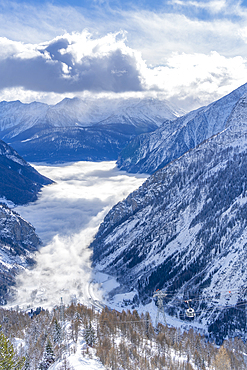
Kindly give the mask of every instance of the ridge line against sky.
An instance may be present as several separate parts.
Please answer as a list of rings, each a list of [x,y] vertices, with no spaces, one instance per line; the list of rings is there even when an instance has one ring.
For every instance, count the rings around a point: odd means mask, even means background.
[[[170,0],[136,1],[134,5],[129,1],[80,0],[33,1],[0,1],[0,100],[20,100],[24,102],[39,101],[54,104],[65,97],[110,95],[119,96],[161,96],[184,109],[190,110],[209,103],[227,94],[247,81],[247,1],[219,0]]]

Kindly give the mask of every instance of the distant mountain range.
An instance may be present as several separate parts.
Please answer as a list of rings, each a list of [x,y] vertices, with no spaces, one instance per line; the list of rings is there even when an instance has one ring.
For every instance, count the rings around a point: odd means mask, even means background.
[[[186,322],[190,320],[184,313],[188,306],[184,301],[192,298],[191,305],[196,313],[194,324],[204,328],[207,333],[219,342],[222,338],[238,336],[246,338],[247,278],[247,95],[245,85],[233,93],[206,108],[202,108],[168,125],[178,127],[173,133],[162,128],[150,135],[146,143],[153,144],[153,148],[146,157],[146,166],[138,166],[137,160],[135,170],[153,172],[168,160],[169,163],[149,177],[143,185],[124,200],[113,207],[106,216],[91,246],[93,250],[93,263],[96,269],[115,276],[122,287],[111,294],[131,291],[136,293],[132,303],[137,306],[138,302],[150,303],[154,290],[163,288],[168,294],[165,300],[165,309],[167,313]],[[156,153],[164,151],[164,157],[155,156],[155,138],[159,132],[160,138]]]
[[[244,96],[247,91],[247,83],[226,96],[215,102],[205,107],[200,108],[172,121],[167,121],[156,130],[151,133],[145,133],[133,139],[121,152],[117,163],[119,168],[134,173],[153,173],[175,159],[179,157],[189,150],[196,147],[200,143],[214,135],[221,132],[228,126],[228,122],[234,111],[236,105],[240,99]]]
[[[41,161],[54,162],[84,160],[100,161],[105,160],[116,160],[121,150],[137,135],[156,130],[165,120],[173,120],[185,113],[174,107],[166,101],[152,98],[146,99],[131,98],[125,99],[108,99],[104,98],[94,99],[65,99],[54,106],[35,102],[28,104],[23,104],[19,101],[9,102],[4,101],[0,103],[0,138],[12,146],[26,161],[35,162]]]

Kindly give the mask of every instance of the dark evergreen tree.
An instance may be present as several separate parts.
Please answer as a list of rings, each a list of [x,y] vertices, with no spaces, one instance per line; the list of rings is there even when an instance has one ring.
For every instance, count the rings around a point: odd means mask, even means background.
[[[91,321],[89,321],[89,325],[87,322],[85,329],[84,330],[84,338],[86,342],[89,346],[92,346],[95,342],[95,331],[92,326]]]
[[[57,319],[55,318],[53,326],[53,339],[54,343],[58,343],[59,344],[61,342],[62,338],[62,329]]]

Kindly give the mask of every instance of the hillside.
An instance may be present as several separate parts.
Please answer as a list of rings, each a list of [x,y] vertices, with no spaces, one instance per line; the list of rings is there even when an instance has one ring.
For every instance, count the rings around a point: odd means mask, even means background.
[[[164,289],[168,294],[166,301],[166,312],[182,321],[187,320],[184,311],[186,307],[185,300],[192,299],[192,306],[197,313],[193,324],[204,327],[214,338],[219,340],[228,336],[239,335],[246,338],[246,320],[245,309],[246,303],[247,261],[246,257],[247,237],[247,195],[246,191],[247,169],[247,97],[243,96],[235,106],[223,131],[219,134],[212,137],[150,176],[144,184],[123,201],[114,206],[105,218],[92,244],[93,252],[93,262],[96,269],[116,277],[121,286],[118,292],[136,292],[132,304],[147,304],[151,299],[153,292],[157,289]],[[112,295],[118,293],[113,290]]]

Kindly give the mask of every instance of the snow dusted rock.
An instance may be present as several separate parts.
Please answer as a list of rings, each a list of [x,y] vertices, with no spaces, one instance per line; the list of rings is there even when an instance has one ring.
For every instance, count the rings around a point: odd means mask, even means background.
[[[7,299],[11,298],[12,288],[15,283],[15,276],[23,269],[32,266],[34,262],[33,258],[34,254],[42,243],[36,234],[33,226],[20,217],[17,213],[10,209],[5,204],[0,204],[0,305],[5,304]]]
[[[131,141],[127,146],[120,154],[118,161],[119,168],[129,172],[140,173],[153,173],[158,169],[163,167],[171,161],[179,157],[189,150],[195,147],[203,141],[220,132],[228,125],[228,121],[238,101],[244,96],[247,91],[247,83],[228,95],[209,105],[198,109],[178,118],[174,121],[168,121],[155,131],[151,133],[142,134]]]
[[[37,199],[37,194],[40,190],[43,185],[51,184],[53,182],[51,180],[45,177],[40,174],[21,157],[20,158],[19,154],[8,145],[0,140],[0,198],[5,198],[8,200],[10,200],[16,204],[24,204],[28,202],[33,201]]]
[[[125,99],[83,99],[75,98],[73,99],[66,99],[53,106],[35,102],[28,104],[23,104],[19,101],[9,102],[4,101],[0,103],[0,138],[8,142],[28,161],[45,161],[50,162],[80,160],[116,160],[120,152],[127,144],[133,138],[137,135],[155,130],[167,119],[172,120],[184,113],[164,100],[131,98]]]
[[[185,300],[191,298],[191,305],[196,311],[194,322],[198,326],[203,325],[215,339],[238,335],[246,337],[247,260],[247,97],[243,96],[235,105],[228,117],[227,121],[221,126],[222,131],[170,163],[150,176],[142,186],[123,201],[114,206],[106,216],[92,244],[93,252],[93,262],[96,269],[117,277],[123,291],[137,291],[137,300],[148,303],[156,289],[163,289],[168,292],[166,303],[166,313],[186,321],[185,311],[186,307]]]

